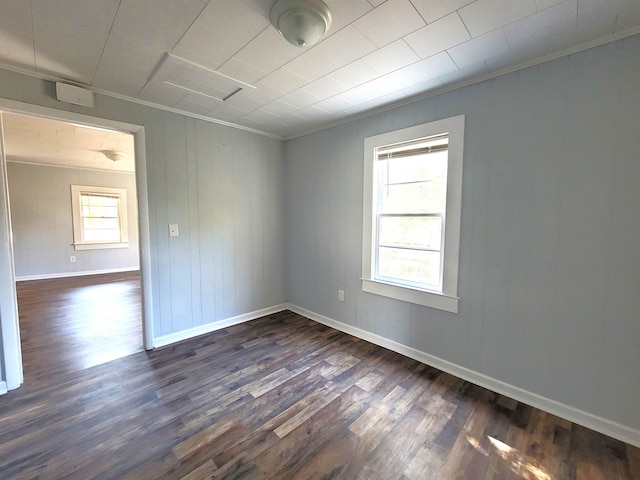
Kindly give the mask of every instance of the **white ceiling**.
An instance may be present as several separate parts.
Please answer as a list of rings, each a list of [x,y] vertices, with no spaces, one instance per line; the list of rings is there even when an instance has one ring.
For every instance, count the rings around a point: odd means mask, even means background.
[[[6,112],[2,112],[2,118],[6,156],[8,161],[68,167],[75,167],[126,172],[135,172],[134,140],[132,135],[104,129],[82,126],[49,119]],[[123,160],[114,161],[104,156],[103,151],[115,151],[123,153],[127,156]]]
[[[288,138],[417,96],[424,95],[587,44],[594,44],[640,32],[640,0],[325,0],[332,12],[333,23],[329,32],[317,45],[300,49],[287,43],[270,23],[269,15],[273,0],[0,0],[0,64],[48,78],[61,79],[105,92],[251,128]],[[221,77],[217,72],[249,86],[225,102],[166,83],[167,77],[198,86]]]

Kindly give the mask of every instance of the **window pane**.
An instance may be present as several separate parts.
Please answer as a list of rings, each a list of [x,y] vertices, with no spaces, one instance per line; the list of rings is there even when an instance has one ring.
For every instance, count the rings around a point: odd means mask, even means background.
[[[106,229],[119,230],[119,220],[116,218],[84,218],[83,223],[84,229]]]
[[[378,277],[383,277],[432,286],[440,284],[440,253],[424,251],[380,247],[378,259]]]
[[[441,250],[442,228],[442,222],[441,217],[380,217],[379,222],[379,244],[389,246],[394,246],[420,248]]]
[[[118,208],[109,206],[83,206],[83,217],[118,217]]]
[[[409,182],[421,180],[428,180],[436,178],[446,178],[447,168],[448,152],[444,151],[435,153],[396,158],[389,160],[382,160],[386,164],[384,167],[388,172],[388,183],[394,183]]]
[[[94,195],[92,194],[83,194],[81,197],[83,205],[113,206],[117,207],[119,199],[117,196]]]
[[[446,207],[446,179],[440,179],[419,183],[411,183],[395,185],[382,186],[380,213],[439,213],[444,214]]]
[[[407,157],[393,158],[389,160],[379,160],[378,164],[380,196],[380,213],[445,213],[446,201],[446,195],[448,151]]]

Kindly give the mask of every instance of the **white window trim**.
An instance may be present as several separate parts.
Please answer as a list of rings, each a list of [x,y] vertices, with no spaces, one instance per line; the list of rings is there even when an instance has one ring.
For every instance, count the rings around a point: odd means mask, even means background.
[[[72,207],[74,246],[75,250],[109,249],[129,247],[128,238],[127,204],[127,193],[126,189],[106,187],[71,185]],[[86,194],[103,194],[118,195],[120,200],[119,205],[120,232],[121,242],[89,242],[84,240],[82,229],[81,205],[80,198],[83,193]]]
[[[461,115],[366,138],[364,142],[363,230],[362,269],[362,287],[363,291],[417,304],[457,313],[459,300],[457,292],[461,213],[464,130],[465,116]],[[449,133],[447,185],[443,278],[443,290],[439,292],[380,281],[374,278],[375,260],[375,220],[374,213],[375,191],[374,185],[375,147],[408,141],[420,138]]]

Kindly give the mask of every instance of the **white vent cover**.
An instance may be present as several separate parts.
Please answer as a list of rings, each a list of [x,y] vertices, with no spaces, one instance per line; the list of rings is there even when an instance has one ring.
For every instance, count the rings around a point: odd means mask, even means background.
[[[201,95],[219,102],[223,102],[246,89],[255,89],[256,87],[177,56],[167,53],[165,57],[150,81],[160,83],[183,90],[188,93]]]

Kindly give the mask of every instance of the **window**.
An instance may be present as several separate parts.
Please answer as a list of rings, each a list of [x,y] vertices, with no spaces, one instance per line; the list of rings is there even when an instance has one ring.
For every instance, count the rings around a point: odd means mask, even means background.
[[[71,185],[74,240],[75,250],[117,248],[128,248],[128,238],[126,210],[126,190],[117,188]]]
[[[458,310],[457,286],[464,124],[464,115],[370,137],[365,139],[363,249],[363,268],[362,287],[364,291],[453,312]]]

